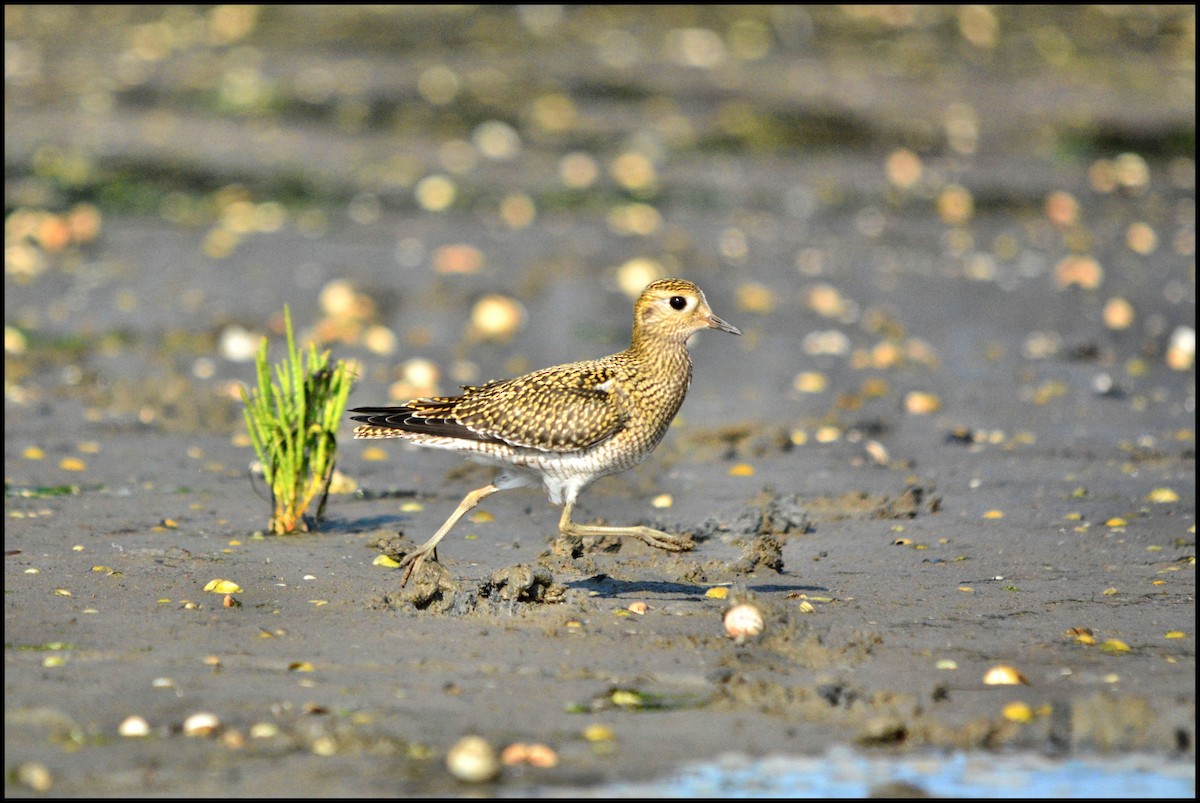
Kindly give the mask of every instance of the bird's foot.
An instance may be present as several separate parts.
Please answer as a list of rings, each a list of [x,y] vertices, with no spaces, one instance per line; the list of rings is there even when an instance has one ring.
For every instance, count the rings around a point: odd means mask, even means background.
[[[667,551],[675,552],[690,551],[696,546],[691,536],[677,536],[642,526],[631,528],[631,534],[650,546]]]
[[[436,547],[427,544],[416,548],[402,559],[398,568],[405,569],[401,582],[401,588],[406,586],[410,578],[421,566],[426,558],[432,555],[432,560],[437,561]]]
[[[634,537],[650,546],[667,551],[676,552],[689,551],[696,545],[690,536],[679,536],[670,534],[645,526],[617,526],[577,524],[570,519],[571,505],[567,505],[560,521],[560,536],[565,537],[575,536],[580,537],[592,536],[601,537]]]

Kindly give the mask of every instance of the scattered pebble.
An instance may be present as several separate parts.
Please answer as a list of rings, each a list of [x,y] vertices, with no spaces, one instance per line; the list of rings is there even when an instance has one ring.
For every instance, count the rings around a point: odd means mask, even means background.
[[[279,735],[280,731],[279,727],[273,723],[267,722],[259,722],[251,726],[249,734],[252,739],[262,739],[273,738]]]
[[[824,392],[828,386],[828,381],[824,373],[812,371],[798,373],[793,382],[793,387],[797,392],[809,394],[815,394]]]
[[[757,314],[769,314],[774,310],[775,300],[775,294],[767,286],[754,282],[749,282],[739,286],[736,291],[736,306],[739,311]]]
[[[1102,372],[1092,377],[1092,390],[1096,395],[1104,397],[1118,397],[1123,395],[1121,388],[1117,385],[1112,375],[1106,372]]]
[[[871,440],[863,445],[868,455],[876,465],[885,466],[889,465],[890,457],[888,451],[881,443],[875,440]]]
[[[911,391],[906,396],[904,402],[905,411],[913,415],[924,415],[936,412],[941,408],[941,401],[937,395],[922,391]]]
[[[1005,705],[1002,711],[1003,716],[1007,719],[1014,722],[1025,724],[1033,721],[1035,717],[1033,709],[1026,703],[1019,701],[1014,701]]]
[[[432,265],[435,272],[442,274],[473,274],[481,270],[485,262],[484,253],[475,247],[467,244],[448,244],[435,249],[432,256]]]
[[[355,299],[356,293],[352,283],[345,279],[334,279],[327,283],[321,290],[319,294],[319,305],[324,314],[333,317],[344,317],[352,315],[355,310]]]
[[[254,358],[262,339],[261,335],[252,333],[240,326],[233,325],[225,328],[220,335],[219,350],[223,358],[231,362],[249,362]]]
[[[804,292],[803,301],[806,307],[824,317],[837,319],[841,318],[847,309],[848,303],[837,288],[827,283],[819,283],[809,288]]]
[[[647,285],[659,278],[666,276],[666,270],[660,262],[646,257],[636,257],[622,264],[617,270],[617,282],[622,292],[631,299],[636,299]]]
[[[188,717],[183,724],[183,733],[188,736],[206,737],[212,735],[220,726],[220,720],[215,714],[204,712],[198,712]]]
[[[615,740],[615,733],[611,728],[605,725],[597,723],[594,723],[587,726],[583,732],[583,736],[588,742],[595,743],[610,742]]]
[[[435,173],[422,179],[416,185],[414,192],[418,204],[425,210],[436,212],[444,211],[453,205],[457,192],[457,187],[449,177]]]
[[[1136,316],[1133,306],[1126,299],[1119,297],[1113,297],[1106,302],[1102,315],[1105,324],[1108,328],[1116,330],[1124,330],[1131,326]]]
[[[1170,337],[1166,357],[1166,364],[1172,369],[1178,371],[1189,371],[1194,366],[1195,348],[1195,331],[1193,327],[1187,326],[1180,326],[1173,331]]]
[[[508,746],[501,752],[500,759],[503,764],[510,766],[524,764],[540,768],[552,768],[558,764],[558,754],[553,749],[546,745],[538,743],[515,743]]]
[[[118,732],[121,736],[128,737],[143,737],[150,734],[150,727],[147,721],[141,716],[133,715],[128,717],[119,724],[118,728]]]
[[[1133,222],[1128,228],[1126,234],[1126,243],[1129,249],[1143,256],[1148,256],[1158,249],[1158,236],[1154,229],[1148,224],[1143,222]]]
[[[937,206],[938,214],[947,225],[958,226],[965,224],[972,218],[974,213],[974,202],[970,191],[959,185],[950,184],[946,186],[937,199]]]
[[[986,685],[1029,685],[1029,681],[1017,670],[1010,666],[1001,664],[990,668],[985,674],[982,682]]]
[[[16,777],[18,781],[36,792],[43,793],[49,791],[53,784],[53,776],[49,769],[39,762],[27,762],[20,765],[16,771]]]
[[[901,189],[910,189],[920,180],[923,170],[922,161],[916,153],[906,148],[899,148],[891,153],[886,160],[885,169],[889,182]]]
[[[478,337],[489,340],[504,341],[509,340],[524,323],[526,317],[524,307],[517,301],[507,296],[496,294],[489,294],[479,299],[473,307],[471,319],[473,333]]]
[[[1097,289],[1103,281],[1104,272],[1099,262],[1093,256],[1073,254],[1063,258],[1056,266],[1054,271],[1055,281],[1060,289],[1066,289],[1072,286],[1077,286],[1084,289]]]
[[[367,349],[378,355],[389,355],[395,352],[398,345],[398,338],[392,330],[382,325],[371,325],[364,334],[363,342]]]
[[[827,425],[819,428],[814,434],[814,439],[819,443],[832,443],[838,441],[841,437],[841,431],[837,426]]]
[[[461,781],[469,783],[483,783],[493,780],[500,774],[501,764],[493,747],[485,740],[478,736],[465,736],[449,750],[446,759],[446,765],[451,774]]]
[[[1048,195],[1045,204],[1045,212],[1047,217],[1054,226],[1061,229],[1073,225],[1078,222],[1079,214],[1079,204],[1072,194],[1058,189]]]
[[[1169,487],[1154,488],[1147,496],[1146,501],[1156,504],[1169,504],[1177,502],[1180,500],[1179,494]]]
[[[808,333],[802,340],[803,349],[806,354],[813,355],[823,355],[842,356],[848,353],[850,349],[850,340],[843,332],[836,330],[817,330]]]
[[[205,585],[204,590],[216,594],[227,594],[240,593],[244,590],[238,585],[235,582],[221,579],[214,579]]]

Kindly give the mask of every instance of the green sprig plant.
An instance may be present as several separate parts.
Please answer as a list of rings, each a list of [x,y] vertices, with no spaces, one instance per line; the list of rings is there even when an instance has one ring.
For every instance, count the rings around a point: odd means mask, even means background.
[[[288,354],[275,368],[275,382],[268,363],[268,340],[264,337],[256,356],[258,387],[248,393],[244,385],[241,390],[247,427],[271,494],[273,510],[269,526],[272,533],[284,534],[313,529],[323,515],[330,482],[333,475],[337,448],[336,431],[343,414],[353,380],[348,367],[342,360],[329,369],[329,350],[319,354],[315,344],[310,345],[305,359],[296,347],[289,308],[284,306]],[[319,493],[320,501],[315,515],[310,521],[305,512]]]

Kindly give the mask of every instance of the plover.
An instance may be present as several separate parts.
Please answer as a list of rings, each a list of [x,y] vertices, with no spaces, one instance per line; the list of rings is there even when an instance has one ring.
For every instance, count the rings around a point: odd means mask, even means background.
[[[632,339],[629,349],[607,357],[549,367],[516,378],[463,387],[463,395],[415,399],[397,407],[354,408],[355,438],[401,438],[422,446],[452,450],[503,469],[492,483],[469,492],[436,533],[402,560],[402,587],[463,515],[493,493],[514,488],[544,486],[552,503],[564,506],[558,528],[563,535],[627,535],[668,551],[691,550],[692,540],[643,526],[582,525],[571,520],[578,493],[598,478],[629,469],[646,458],[660,442],[683,401],[691,380],[692,365],[686,344],[690,336],[705,327],[741,336],[741,330],[715,316],[698,286],[683,279],[660,279],[647,286],[635,303]]]

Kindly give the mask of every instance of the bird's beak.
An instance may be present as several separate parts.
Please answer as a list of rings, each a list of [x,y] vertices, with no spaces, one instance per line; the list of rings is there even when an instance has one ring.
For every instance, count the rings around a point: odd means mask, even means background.
[[[736,327],[726,322],[714,314],[710,313],[707,319],[707,324],[709,328],[715,329],[736,335],[743,335],[742,331]]]

